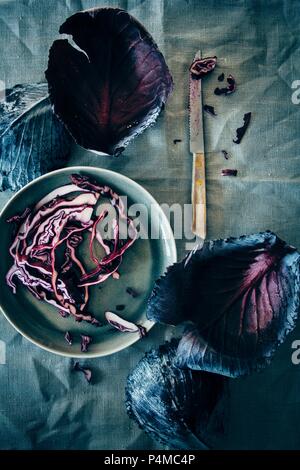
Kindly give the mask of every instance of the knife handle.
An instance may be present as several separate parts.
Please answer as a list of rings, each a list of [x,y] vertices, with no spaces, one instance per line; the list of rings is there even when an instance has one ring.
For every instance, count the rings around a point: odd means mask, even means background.
[[[206,239],[206,199],[205,176],[205,160],[204,153],[193,153],[193,165],[192,188],[192,232],[196,235],[202,239]]]

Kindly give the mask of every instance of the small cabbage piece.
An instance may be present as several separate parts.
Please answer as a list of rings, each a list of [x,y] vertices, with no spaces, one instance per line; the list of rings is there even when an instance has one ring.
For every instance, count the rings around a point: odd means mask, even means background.
[[[139,333],[140,338],[144,337],[147,333],[146,329],[142,326],[126,320],[113,312],[109,311],[105,312],[105,317],[108,323],[119,331],[127,333]]]
[[[141,428],[161,443],[173,449],[205,450],[214,445],[214,439],[219,433],[224,432],[224,398],[226,398],[224,378],[218,375],[178,368],[173,365],[179,340],[174,340],[159,347],[159,349],[148,352],[127,378],[126,393],[126,405],[129,416],[135,420]]]
[[[217,116],[217,112],[216,114],[214,107],[210,105],[205,104],[203,107],[203,110],[209,114],[213,116]]]
[[[221,171],[221,175],[224,176],[237,176],[238,171],[236,170],[238,169],[222,169]],[[227,158],[228,160],[228,155]]]
[[[50,49],[48,67],[46,75],[49,85],[49,93],[55,112],[64,123],[78,144],[85,148],[109,154],[119,154],[135,136],[142,132],[155,121],[165,103],[173,87],[173,82],[164,58],[150,35],[140,23],[125,11],[117,8],[96,8],[76,13],[68,18],[60,28],[60,33],[72,35],[77,47],[73,47],[66,39],[55,41]]]
[[[64,336],[65,339],[67,343],[71,346],[73,342],[73,339],[72,334],[68,331],[67,330]]]
[[[202,249],[190,253],[186,259],[170,267],[166,275],[157,281],[149,300],[147,315],[149,319],[169,324],[177,325],[189,319],[190,323],[179,344],[175,361],[178,366],[199,370],[204,370],[234,377],[248,374],[269,364],[276,350],[293,328],[299,313],[300,273],[300,255],[296,249],[283,241],[271,231],[252,235],[206,242]]]
[[[226,160],[228,160],[230,156],[229,152],[228,151],[223,149],[222,151],[221,149],[221,152]]]
[[[81,352],[88,352],[89,345],[90,345],[92,341],[92,337],[87,335],[81,334]]]
[[[32,208],[27,208],[19,215],[14,215],[8,218],[6,222],[15,224],[12,243],[9,250],[13,263],[6,276],[7,285],[16,293],[17,283],[22,284],[38,299],[55,306],[62,317],[72,316],[79,322],[83,320],[91,323],[96,326],[100,326],[100,322],[86,311],[89,298],[89,286],[99,284],[115,274],[122,261],[123,256],[126,251],[135,241],[137,234],[133,221],[127,216],[124,205],[119,195],[106,185],[102,186],[89,177],[74,173],[71,177],[71,183],[59,187],[47,194]],[[105,198],[117,212],[113,220],[113,233],[111,238],[105,240],[97,229],[98,222],[106,216],[107,210],[102,210],[98,216],[96,213],[98,200]],[[89,235],[89,246],[90,258],[95,267],[88,271],[77,250],[84,240],[84,234]],[[97,258],[93,248],[96,241],[106,251],[103,257]],[[126,237],[119,236],[126,226]]]

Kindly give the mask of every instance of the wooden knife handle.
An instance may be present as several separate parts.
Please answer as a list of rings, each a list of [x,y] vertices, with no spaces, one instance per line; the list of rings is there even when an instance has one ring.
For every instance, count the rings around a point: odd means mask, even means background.
[[[193,164],[192,187],[192,232],[200,238],[205,239],[206,237],[206,199],[205,176],[205,160],[204,153],[197,153],[193,155]]]

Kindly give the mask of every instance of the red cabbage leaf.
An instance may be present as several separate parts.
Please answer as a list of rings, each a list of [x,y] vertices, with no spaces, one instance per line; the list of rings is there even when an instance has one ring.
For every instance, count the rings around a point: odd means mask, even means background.
[[[270,362],[277,348],[294,327],[299,312],[300,272],[300,256],[296,249],[287,244],[274,234],[268,231],[259,234],[206,242],[202,249],[190,253],[186,259],[170,267],[166,275],[157,282],[150,297],[147,314],[150,319],[174,325],[187,321],[191,321],[179,344],[175,363],[181,367],[213,372],[233,377],[247,374],[264,367]]]
[[[172,89],[172,79],[163,56],[158,49],[152,38],[142,25],[124,10],[112,8],[97,8],[77,13],[68,18],[60,28],[60,32],[71,35],[78,48],[73,47],[67,40],[56,40],[50,49],[48,67],[46,75],[49,85],[49,93],[55,112],[64,123],[78,144],[85,148],[109,154],[117,154],[124,150],[128,143],[156,120]]]

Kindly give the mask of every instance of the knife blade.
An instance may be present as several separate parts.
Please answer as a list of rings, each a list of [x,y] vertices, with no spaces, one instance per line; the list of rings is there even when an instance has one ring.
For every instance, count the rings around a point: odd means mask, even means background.
[[[200,238],[205,239],[206,235],[206,198],[205,175],[205,164],[204,145],[203,124],[202,101],[202,79],[193,79],[190,72],[189,81],[189,92],[190,128],[190,151],[193,155],[192,186],[192,232]],[[194,60],[201,58],[201,51],[198,51],[195,56]]]

